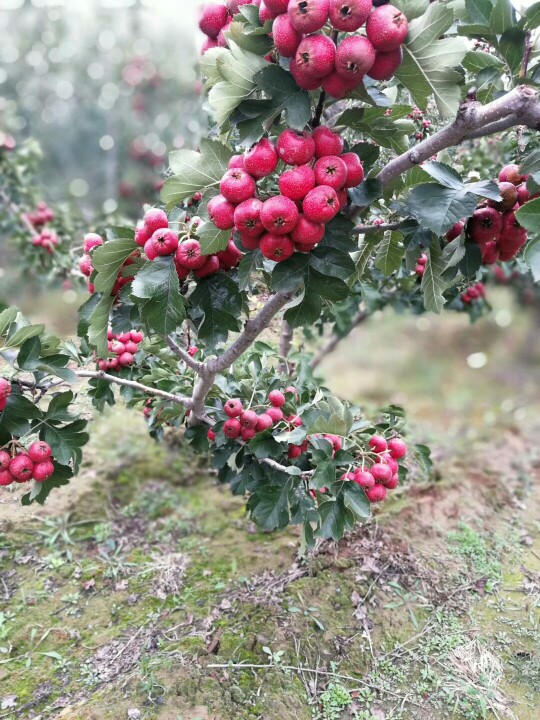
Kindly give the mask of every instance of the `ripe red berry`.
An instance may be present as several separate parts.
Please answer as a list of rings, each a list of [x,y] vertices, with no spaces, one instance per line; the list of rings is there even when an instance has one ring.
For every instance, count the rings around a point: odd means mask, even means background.
[[[344,187],[346,182],[348,173],[346,164],[339,156],[326,156],[316,161],[314,168],[315,177],[318,185],[325,185],[333,188],[337,191]]]
[[[153,249],[157,256],[167,256],[173,254],[176,250],[178,246],[178,234],[170,229],[164,228],[155,231],[152,236],[150,242],[152,243]]]
[[[125,351],[134,355],[138,352],[138,346],[135,342],[130,341],[125,344]]]
[[[277,235],[273,233],[267,233],[261,238],[259,246],[263,256],[276,262],[281,262],[289,258],[294,252],[294,244],[288,235]]]
[[[266,413],[264,413],[259,416],[258,421],[256,427],[257,432],[262,432],[269,429],[273,426],[274,422],[271,416]]]
[[[258,249],[260,240],[260,236],[254,238],[244,233],[240,233],[240,237],[241,243],[243,248],[247,250],[253,250]]]
[[[205,263],[200,268],[193,270],[193,275],[198,278],[204,278],[209,276],[217,272],[220,268],[220,261],[216,255],[212,255],[208,256],[204,256],[207,258]]]
[[[224,409],[225,414],[232,418],[237,417],[241,415],[243,411],[243,407],[241,401],[238,399],[230,399],[225,402]]]
[[[315,143],[315,156],[317,159],[328,156],[339,156],[343,153],[344,142],[342,137],[337,133],[322,125],[317,127],[313,131],[312,136]]]
[[[384,501],[387,495],[387,491],[385,487],[381,484],[377,484],[370,489],[366,490],[366,495],[371,503],[376,503]]]
[[[11,455],[6,451],[0,451],[0,472],[2,472],[8,469],[11,461]]]
[[[339,436],[332,434],[326,434],[322,436],[326,440],[331,443],[334,452],[339,452],[342,448],[342,440]]]
[[[264,413],[268,415],[272,418],[274,424],[278,423],[283,419],[284,415],[281,409],[273,406],[274,407],[268,408]]]
[[[108,345],[108,350],[118,356],[124,353],[126,350],[124,343],[123,343],[118,340],[112,340]]]
[[[219,251],[216,255],[219,261],[220,268],[226,270],[230,270],[238,265],[242,257],[242,252],[237,247],[231,237],[225,250]]]
[[[135,360],[134,356],[132,354],[128,352],[123,352],[118,358],[118,362],[121,367],[128,367],[133,365]]]
[[[144,336],[142,332],[138,331],[131,330],[130,333],[130,337],[131,341],[137,344],[141,343],[144,339]]]
[[[302,418],[297,415],[292,415],[286,418],[286,420],[291,424],[296,427],[299,427],[303,425],[303,423]]]
[[[144,226],[148,232],[149,238],[153,233],[159,229],[165,229],[169,227],[168,219],[166,214],[162,209],[152,208],[145,213],[143,220]]]
[[[286,400],[284,395],[281,391],[277,390],[271,390],[268,395],[268,399],[274,408],[281,408],[285,404]]]
[[[306,74],[314,78],[323,78],[329,75],[334,71],[336,63],[336,48],[332,39],[325,35],[309,35],[302,40],[292,61]]]
[[[363,488],[367,490],[372,488],[375,484],[375,479],[372,474],[368,471],[364,471],[359,468],[357,468],[354,473],[354,481]]]
[[[329,13],[330,22],[336,30],[348,32],[353,32],[359,29],[366,21],[372,9],[372,0],[330,0]]]
[[[509,164],[504,166],[499,173],[498,178],[500,182],[508,182],[513,184],[517,186],[521,184],[523,180],[523,176],[521,173],[517,164]]]
[[[10,395],[11,391],[11,385],[9,381],[4,378],[0,378],[0,397],[5,398]]]
[[[486,243],[497,239],[502,229],[502,219],[500,213],[493,208],[484,207],[476,209],[468,223],[467,228],[471,239],[478,243]]]
[[[400,66],[403,58],[403,53],[401,47],[400,47],[388,52],[377,51],[375,55],[375,59],[371,68],[367,74],[373,79],[379,81],[389,80]]]
[[[206,5],[201,8],[199,19],[199,27],[202,32],[210,38],[217,38],[220,31],[225,25],[228,19],[228,10],[226,6],[221,4],[209,4],[211,5]]]
[[[246,172],[250,174],[253,178],[260,179],[273,173],[277,166],[278,162],[278,156],[274,144],[264,137],[244,155],[244,167]]]
[[[280,177],[278,182],[280,191],[282,195],[294,201],[303,200],[309,191],[313,189],[316,185],[315,174],[309,165],[301,165],[283,173]]]
[[[387,489],[394,489],[398,486],[399,482],[399,478],[398,474],[394,474],[391,479],[384,482],[384,487]]]
[[[266,6],[271,13],[275,17],[279,15],[287,12],[287,8],[290,0],[264,0]]]
[[[397,8],[389,4],[376,8],[368,17],[366,25],[366,34],[375,49],[380,51],[387,52],[397,49],[405,40],[408,32],[408,21],[404,14]]]
[[[228,169],[245,169],[244,164],[244,155],[233,155],[230,159],[228,163]]]
[[[152,233],[150,233],[144,224],[142,220],[137,223],[134,238],[135,243],[141,247],[144,247],[145,243],[150,239]]]
[[[370,41],[366,37],[356,35],[345,38],[339,45],[336,52],[335,67],[337,73],[344,78],[360,82],[362,78],[371,68],[375,60],[375,51]]]
[[[207,207],[210,218],[212,222],[218,229],[225,230],[230,229],[234,227],[234,219],[235,205],[230,202],[222,195],[217,195],[209,201]]]
[[[302,453],[303,452],[302,447],[303,446],[293,445],[289,445],[288,454],[288,458],[291,459],[295,459],[299,457]]]
[[[54,473],[55,469],[53,463],[49,460],[39,462],[34,465],[32,476],[37,482],[43,482],[49,479]]]
[[[499,182],[499,193],[502,199],[501,201],[488,200],[488,205],[495,208],[500,211],[506,211],[512,209],[518,201],[518,189],[514,184],[507,182]]]
[[[278,16],[275,20],[272,27],[272,33],[276,49],[282,57],[290,58],[294,57],[303,36],[302,33],[294,28],[288,15],[284,13]]]
[[[403,458],[407,453],[407,446],[405,442],[400,438],[393,438],[388,441],[388,448],[392,457],[397,460]]]
[[[257,426],[258,419],[258,415],[254,411],[250,410],[246,410],[241,413],[240,420],[242,427],[253,428]]]
[[[339,211],[340,207],[339,199],[334,189],[328,186],[321,185],[311,190],[303,201],[303,211],[306,218],[311,221],[317,223],[326,223],[333,219]]]
[[[84,235],[83,244],[83,252],[87,254],[91,252],[95,247],[103,245],[103,240],[101,236],[95,233],[88,233]]]
[[[34,467],[34,464],[27,453],[21,453],[12,459],[10,464],[9,471],[17,482],[25,482],[31,479]]]
[[[300,33],[307,34],[313,33],[321,29],[328,21],[330,0],[290,0],[287,11],[292,24]],[[267,0],[265,1],[268,6]]]
[[[226,200],[236,205],[248,199],[253,197],[256,191],[256,187],[255,180],[244,170],[235,168],[231,170],[227,170],[220,183],[220,192]]]
[[[231,439],[237,438],[240,434],[242,428],[240,422],[237,418],[229,418],[224,424],[223,428],[223,432],[225,436]]]
[[[209,50],[220,46],[217,40],[213,38],[206,38],[201,47],[200,54],[203,55]]]
[[[391,479],[393,473],[391,467],[386,463],[378,463],[373,465],[370,469],[371,473],[375,479],[375,481],[383,483]]]
[[[36,463],[43,462],[47,460],[51,457],[52,453],[50,446],[46,442],[42,441],[36,441],[30,445],[28,451],[28,455],[33,462]]]
[[[456,222],[450,229],[446,234],[446,240],[449,242],[456,238],[460,236],[464,228],[464,224],[461,222]]]
[[[89,277],[92,273],[94,269],[93,266],[91,257],[87,253],[80,258],[79,263],[79,268],[81,272],[84,276]]]
[[[351,152],[340,155],[347,168],[347,177],[344,188],[352,188],[357,186],[364,180],[364,173],[362,163],[359,157],[356,153]]]
[[[303,90],[310,91],[317,89],[321,87],[321,78],[314,77],[308,73],[303,65],[298,65],[293,59],[290,64],[290,72],[298,86]]]
[[[0,486],[8,486],[12,484],[15,480],[14,476],[8,471],[10,470],[3,470],[5,471],[0,471]]]
[[[253,238],[258,238],[264,231],[264,227],[260,219],[260,215],[263,204],[258,198],[252,198],[243,202],[237,206],[234,212],[234,226],[240,234]]]
[[[210,428],[209,427],[207,434],[208,439],[212,442],[216,439],[216,433]]]
[[[297,223],[290,236],[295,244],[306,245],[310,246],[318,243],[323,239],[325,232],[325,227],[324,223],[315,223],[309,220],[302,214],[300,214]]]
[[[377,453],[384,452],[388,447],[386,439],[382,435],[374,434],[369,441],[369,445],[373,451]]]
[[[313,159],[315,152],[315,143],[311,135],[305,132],[300,133],[287,129],[279,137],[276,144],[276,148],[280,159],[287,164],[292,165],[304,165],[308,163]]]
[[[201,247],[199,241],[192,239],[188,239],[179,244],[176,250],[176,260],[179,265],[191,269],[197,269],[202,267],[207,260],[207,256],[201,254]]]
[[[247,442],[255,437],[256,433],[257,432],[255,428],[249,427],[242,427],[240,435],[242,439],[246,442]]]
[[[387,450],[386,452],[381,453],[377,459],[377,462],[380,463],[387,464],[390,468],[393,474],[399,471],[399,466],[396,459],[393,458],[391,454]]]
[[[517,191],[518,189],[518,199],[517,201],[520,206],[527,202],[531,197],[529,192],[525,183],[519,185]]]
[[[322,88],[328,95],[336,99],[342,99],[354,89],[361,84],[362,80],[356,76],[345,78],[340,75],[336,72],[333,72],[322,80]]]
[[[282,195],[278,195],[271,198],[263,203],[260,213],[260,218],[263,225],[269,233],[276,235],[286,235],[294,228],[298,220],[299,215],[298,208],[292,200]]]

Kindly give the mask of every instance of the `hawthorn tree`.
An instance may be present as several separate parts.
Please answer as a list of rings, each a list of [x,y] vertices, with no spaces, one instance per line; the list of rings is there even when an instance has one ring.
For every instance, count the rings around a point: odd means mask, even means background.
[[[90,297],[80,309],[78,341],[62,342],[9,307],[0,314],[1,355],[8,364],[0,388],[0,484],[34,482],[22,503],[41,502],[77,471],[88,434],[74,406],[83,379],[88,382],[86,393],[98,411],[115,402],[114,386],[128,406],[143,410],[152,433],[159,437],[166,425],[181,428],[198,451],[208,453],[221,481],[246,500],[253,521],[268,530],[299,524],[307,546],[317,537],[339,538],[404,479],[412,462],[429,470],[429,450],[422,446],[406,447],[403,409],[390,405],[368,419],[361,409],[333,396],[314,375],[317,358],[290,355],[295,330],[302,329],[308,337],[333,324],[337,339],[381,306],[440,313],[445,306],[475,315],[483,311],[483,281],[490,266],[503,262],[540,278],[540,197],[539,103],[536,88],[539,56],[533,42],[540,12],[535,4],[519,19],[508,0],[467,2],[462,6],[407,0],[392,5],[355,0],[231,0],[203,10],[200,27],[206,33],[201,68],[214,121],[211,137],[201,141],[198,151],[173,151],[162,194],[165,209],[149,208],[136,227],[95,228],[86,234],[75,274],[87,278]],[[504,137],[509,149],[497,182],[466,166],[467,150],[487,136]]]

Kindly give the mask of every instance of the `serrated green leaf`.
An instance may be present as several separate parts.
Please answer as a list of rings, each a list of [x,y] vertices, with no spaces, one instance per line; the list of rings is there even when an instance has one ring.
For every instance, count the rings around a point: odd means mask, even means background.
[[[391,275],[401,267],[403,256],[405,252],[405,248],[402,241],[404,237],[398,232],[385,232],[382,242],[379,246],[375,261],[375,266],[387,276]]]
[[[349,508],[353,512],[355,516],[361,520],[366,519],[370,517],[370,503],[364,491],[360,486],[353,482],[343,482],[343,498],[345,506]]]
[[[506,31],[512,28],[515,23],[513,15],[514,15],[510,0],[496,0],[496,2],[490,17],[490,27],[493,35],[501,35]]]
[[[9,329],[10,326],[16,319],[18,311],[16,307],[11,306],[0,313],[0,336],[5,335]]]
[[[322,303],[320,295],[310,290],[306,288],[291,308],[291,302],[284,315],[285,319],[293,329],[299,327],[312,324],[319,318],[322,308]]]
[[[103,358],[107,356],[107,336],[110,313],[112,309],[114,298],[110,295],[103,295],[101,299],[95,307],[89,318],[88,325],[88,337],[90,345],[94,346],[98,356]]]
[[[197,286],[189,298],[191,304],[190,316],[197,329],[198,336],[205,340],[209,347],[213,347],[226,340],[229,331],[238,331],[240,327],[240,318],[242,310],[242,296],[235,281],[225,273],[221,272],[198,281]]]
[[[96,291],[101,292],[106,294],[110,294],[116,281],[121,268],[127,258],[137,249],[132,232],[131,237],[119,237],[105,243],[105,244],[94,249],[92,255],[92,261],[96,274],[93,281]]]
[[[288,525],[290,518],[290,494],[294,486],[295,479],[291,478],[284,483],[282,487],[267,487],[262,491],[254,493],[250,498],[247,505],[252,517],[259,527],[266,530],[282,529]]]
[[[457,222],[472,215],[477,205],[477,200],[474,194],[468,192],[466,186],[455,188],[449,188],[429,183],[417,186],[411,190],[407,202],[410,212],[422,226],[427,227],[439,236],[443,235]]]
[[[201,248],[201,254],[206,255],[211,255],[226,249],[231,235],[231,230],[220,230],[210,222],[204,222],[197,230],[197,236],[200,242]]]
[[[249,289],[251,284],[251,275],[260,267],[262,260],[262,255],[259,250],[248,252],[241,260],[238,267],[238,281],[240,290],[244,291]]]
[[[146,263],[138,273],[132,285],[132,297],[138,300],[143,300],[139,304],[142,319],[155,331],[163,335],[173,333],[185,318],[185,311],[184,302],[179,290],[179,281],[175,266],[172,258],[162,258]]]
[[[266,114],[264,122],[266,129],[284,111],[287,126],[296,130],[304,130],[311,117],[311,101],[309,93],[299,88],[291,75],[278,65],[270,65],[255,75],[255,81],[260,90],[264,92],[266,96],[273,100],[272,110]]]
[[[442,259],[445,269],[458,265],[465,254],[465,245],[464,247],[465,237],[463,232],[461,235],[450,242],[443,250]]]
[[[310,265],[317,271],[323,275],[327,275],[336,277],[345,280],[355,271],[355,265],[349,254],[340,251],[334,248],[319,246],[308,255]]]
[[[515,213],[515,215],[519,223],[528,230],[534,233],[540,233],[540,198],[535,198],[537,199],[530,200],[521,206]]]
[[[468,51],[463,61],[463,65],[465,69],[474,74],[476,74],[482,70],[489,67],[494,67],[500,70],[503,68],[503,64],[498,57],[489,53],[481,51]]]
[[[442,280],[441,276],[445,269],[443,264],[441,251],[438,238],[434,238],[431,243],[421,285],[424,296],[424,306],[426,310],[440,314],[445,304],[445,299],[443,295],[446,288],[446,283]]]
[[[4,348],[13,348],[22,346],[25,342],[34,337],[42,335],[45,329],[43,324],[29,324],[18,328],[7,338],[4,344]]]
[[[540,282],[540,238],[527,242],[523,255],[523,259],[531,271],[535,282]]]
[[[272,272],[271,285],[272,289],[277,292],[290,292],[300,287],[304,282],[306,270],[309,263],[309,258],[307,254],[295,253],[285,261],[276,264]]]
[[[362,278],[370,258],[375,250],[383,240],[384,236],[383,230],[365,233],[361,238],[358,252],[353,253],[352,257],[356,267],[355,272],[349,280],[349,286],[351,287]]]
[[[169,208],[173,206],[184,199],[192,197],[194,193],[219,186],[220,181],[227,169],[232,153],[230,149],[218,141],[214,140],[203,139],[200,143],[200,152],[189,150],[181,150],[172,152],[169,156],[170,166],[174,175],[166,180],[160,196]]]

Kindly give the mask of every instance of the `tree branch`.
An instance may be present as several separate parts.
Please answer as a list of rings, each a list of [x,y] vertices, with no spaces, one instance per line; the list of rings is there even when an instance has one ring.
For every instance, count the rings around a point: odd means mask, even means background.
[[[352,330],[364,322],[370,315],[364,310],[360,310],[353,321],[350,329],[347,335],[342,336],[334,333],[328,341],[313,358],[310,363],[310,367],[312,370],[316,369],[325,357],[333,351],[342,340],[349,335]]]
[[[355,227],[352,231],[352,235],[361,234],[365,234],[370,232],[392,230],[396,230],[400,228],[403,223],[401,222],[387,223],[382,223],[378,225],[374,224],[366,225],[360,225]]]
[[[294,330],[286,320],[282,321],[279,349],[280,356],[284,359],[280,363],[279,368],[281,372],[286,372],[290,375],[291,369],[291,365],[288,361],[288,357],[291,351],[294,334]]]
[[[197,361],[173,339],[172,335],[168,335],[166,340],[169,347],[175,355],[189,367],[199,374],[201,374],[204,366],[202,362]]]
[[[147,386],[138,382],[128,380],[100,371],[79,370],[74,372],[78,377],[104,380],[110,383],[133,388],[139,390],[146,394],[161,397],[177,404],[182,405],[188,409],[192,408],[192,402],[189,398],[177,395],[171,393]]]
[[[445,149],[458,145],[463,141],[491,134],[516,125],[524,125],[535,130],[540,130],[540,106],[537,92],[530,86],[520,85],[503,96],[483,106],[475,100],[468,98],[462,102],[454,121],[414,147],[386,164],[376,177],[384,186],[409,169],[420,164]]]

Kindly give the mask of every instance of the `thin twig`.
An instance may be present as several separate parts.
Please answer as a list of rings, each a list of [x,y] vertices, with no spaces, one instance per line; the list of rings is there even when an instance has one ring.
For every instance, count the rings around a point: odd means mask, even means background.
[[[108,374],[102,371],[79,370],[74,372],[78,377],[104,380],[110,383],[133,388],[141,391],[146,394],[164,398],[189,409],[192,405],[191,399],[154,388],[150,387],[138,382],[128,380]]]

